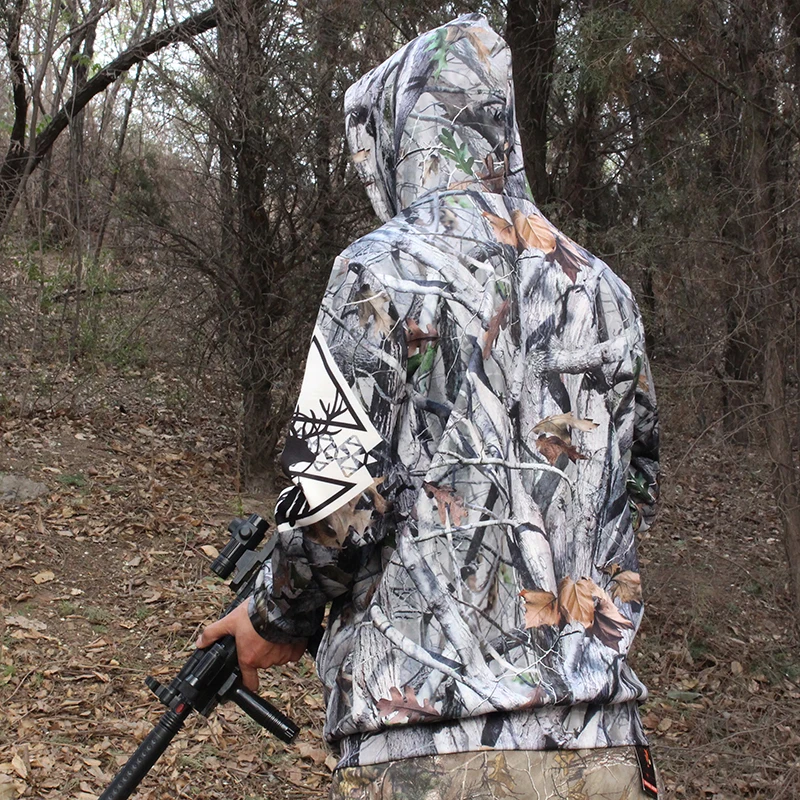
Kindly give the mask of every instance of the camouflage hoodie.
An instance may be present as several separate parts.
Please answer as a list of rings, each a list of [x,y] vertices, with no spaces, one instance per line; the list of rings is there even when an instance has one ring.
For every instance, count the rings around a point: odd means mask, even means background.
[[[339,749],[342,767],[421,755],[486,749],[590,748],[646,742],[636,706],[647,694],[626,659],[643,612],[634,533],[650,525],[657,493],[657,423],[640,315],[628,287],[602,262],[559,232],[538,212],[526,187],[515,120],[509,49],[481,16],[468,15],[417,38],[355,84],[346,96],[346,123],[353,159],[383,225],[347,248],[335,262],[318,317],[301,391],[281,461],[294,484],[280,496],[276,512],[279,542],[249,609],[256,628],[268,639],[285,641],[314,634],[330,604],[329,620],[316,662],[327,700],[326,738]]]

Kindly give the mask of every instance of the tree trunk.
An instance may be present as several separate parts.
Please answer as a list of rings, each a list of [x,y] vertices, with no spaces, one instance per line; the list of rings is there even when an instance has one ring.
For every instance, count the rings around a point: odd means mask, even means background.
[[[519,124],[526,168],[536,203],[546,204],[551,199],[551,186],[547,166],[549,103],[556,53],[556,36],[562,5],[561,0],[508,0],[506,36],[513,55],[517,117]]]
[[[786,386],[789,375],[787,337],[793,329],[790,321],[791,275],[779,222],[778,187],[783,176],[781,140],[776,132],[776,122],[780,116],[776,98],[776,89],[763,65],[772,46],[771,35],[772,20],[766,9],[754,0],[747,0],[739,10],[737,37],[739,65],[746,87],[746,100],[742,108],[743,168],[749,200],[745,222],[754,252],[753,267],[759,284],[755,306],[763,366],[761,379],[763,400],[765,407],[765,430],[769,454],[774,466],[776,500],[783,522],[784,544],[788,559],[792,596],[796,617],[800,623],[800,484],[792,446],[792,411],[786,400]]]

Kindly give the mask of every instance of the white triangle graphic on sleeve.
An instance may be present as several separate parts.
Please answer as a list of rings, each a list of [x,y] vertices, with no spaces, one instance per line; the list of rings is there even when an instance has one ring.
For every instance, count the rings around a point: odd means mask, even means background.
[[[292,419],[286,446],[284,464],[297,487],[302,491],[303,498],[294,497],[291,504],[294,520],[280,521],[279,529],[289,529],[313,523],[326,517],[371,486],[374,480],[367,469],[368,455],[381,441],[381,437],[371,422],[361,403],[337,366],[319,329],[314,330],[300,395]]]

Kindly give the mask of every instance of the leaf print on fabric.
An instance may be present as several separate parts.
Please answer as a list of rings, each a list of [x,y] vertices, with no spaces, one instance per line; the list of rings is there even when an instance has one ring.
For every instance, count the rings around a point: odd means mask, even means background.
[[[378,700],[377,707],[386,724],[394,724],[413,723],[432,719],[441,715],[427,699],[420,703],[412,686],[405,686],[402,693],[397,687],[390,687],[390,698]]]
[[[485,340],[482,352],[484,360],[488,358],[495,341],[501,329],[507,328],[507,320],[510,308],[509,300],[505,299],[500,305],[497,311],[490,320],[485,336]]]
[[[337,543],[342,546],[352,530],[359,536],[363,536],[372,519],[372,510],[368,509],[359,510],[355,509],[360,498],[355,498],[328,516],[324,521],[334,533]]]
[[[557,597],[551,592],[535,590],[524,590],[519,593],[525,601],[525,628],[533,628],[558,625],[561,617]]]
[[[642,593],[640,573],[628,570],[618,572],[613,578],[611,592],[612,597],[622,603],[642,603]]]
[[[451,489],[439,487],[431,483],[422,484],[428,495],[434,498],[437,504],[440,520],[443,525],[447,524],[448,515],[451,522],[456,526],[460,526],[466,517],[467,512],[463,504],[463,499],[459,496]]]
[[[518,240],[516,231],[513,224],[502,217],[486,212],[482,212],[484,217],[488,219],[491,225],[495,237],[500,243],[513,246],[514,248],[518,248]]]
[[[576,429],[585,432],[589,432],[600,426],[590,419],[579,419],[575,417],[570,413],[565,413],[550,416],[538,423],[532,429],[536,433],[554,434],[567,444],[571,444],[571,440],[570,429]]]
[[[574,463],[578,460],[586,460],[588,457],[582,454],[573,446],[565,442],[558,436],[552,436],[544,434],[540,434],[535,443],[537,448],[547,459],[551,465],[555,465],[558,460],[562,455],[566,456]]]
[[[413,356],[417,351],[421,351],[423,344],[436,344],[439,339],[439,335],[435,328],[432,324],[428,323],[426,332],[419,327],[417,322],[409,318],[406,324],[407,326],[406,339],[409,357]]]
[[[520,250],[529,249],[537,249],[549,254],[555,252],[557,245],[557,239],[555,229],[538,214],[525,215],[515,209],[511,214],[513,227],[517,237],[517,245]]]
[[[505,756],[503,752],[499,752],[487,766],[490,770],[488,776],[488,781],[492,788],[492,797],[502,797],[513,796],[517,794],[517,789],[513,777],[508,768]]]
[[[388,302],[388,297],[385,292],[374,292],[369,285],[364,285],[359,293],[355,295],[355,300],[358,304],[358,314],[360,327],[366,327],[374,319],[373,328],[374,332],[382,336],[388,336],[394,324],[386,309]]]
[[[443,156],[454,162],[461,171],[468,174],[472,174],[475,159],[469,155],[469,151],[465,143],[458,145],[451,130],[445,128],[438,137],[443,146],[440,151]]]
[[[577,622],[583,625],[589,635],[598,639],[602,644],[617,651],[625,629],[633,629],[633,622],[624,617],[605,591],[589,578],[581,578],[577,582],[566,576],[560,583],[558,600],[562,625]]]
[[[578,622],[588,629],[594,623],[595,603],[594,599],[596,592],[600,590],[591,579],[583,578],[576,581],[569,577],[565,577],[559,585],[558,600],[559,611],[565,623]]]
[[[619,642],[623,639],[623,629],[633,629],[633,623],[623,616],[611,599],[604,593],[595,596],[594,622],[588,632],[608,647],[619,652]]]

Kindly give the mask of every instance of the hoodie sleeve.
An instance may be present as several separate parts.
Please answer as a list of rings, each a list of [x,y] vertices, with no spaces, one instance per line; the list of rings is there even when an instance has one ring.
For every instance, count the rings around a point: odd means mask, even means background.
[[[643,349],[639,360],[639,368],[634,398],[633,440],[627,478],[627,488],[633,519],[634,529],[640,532],[647,531],[655,519],[659,492],[659,427],[658,412],[651,371],[646,354]]]
[[[284,642],[312,636],[319,627],[327,603],[351,591],[354,572],[385,533],[386,516],[393,500],[397,460],[392,443],[398,419],[404,406],[407,352],[405,334],[390,296],[372,269],[340,257],[335,264],[318,316],[299,397],[290,425],[280,462],[293,484],[280,495],[276,508],[277,540],[270,567],[264,571],[250,603],[250,616],[256,630],[271,641]]]

